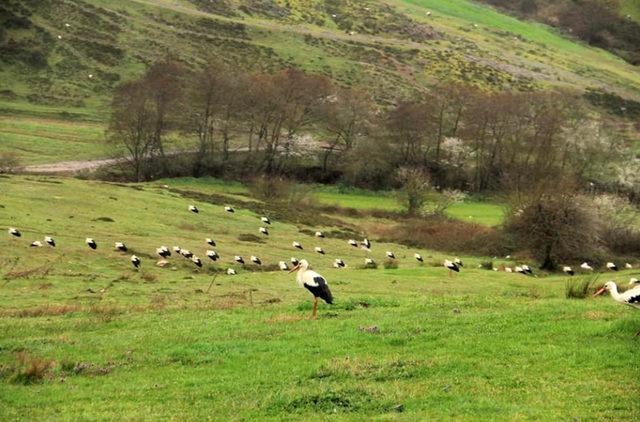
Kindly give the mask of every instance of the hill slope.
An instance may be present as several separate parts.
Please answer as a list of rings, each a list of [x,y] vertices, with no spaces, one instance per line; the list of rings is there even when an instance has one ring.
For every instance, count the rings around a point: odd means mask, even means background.
[[[489,88],[508,87],[519,89],[552,86],[579,88],[601,87],[627,97],[640,98],[640,76],[635,68],[607,52],[564,38],[546,26],[517,20],[487,7],[464,0],[406,0],[378,1],[330,0],[264,1],[234,0],[210,2],[202,0],[28,1],[10,0],[1,6],[2,31],[0,35],[0,111],[43,114],[64,112],[67,117],[101,120],[105,119],[105,105],[113,85],[142,71],[145,65],[169,53],[191,66],[197,66],[209,57],[217,57],[251,70],[268,70],[292,65],[330,76],[341,84],[373,87],[382,102],[401,91],[416,90],[442,79],[460,80]]]

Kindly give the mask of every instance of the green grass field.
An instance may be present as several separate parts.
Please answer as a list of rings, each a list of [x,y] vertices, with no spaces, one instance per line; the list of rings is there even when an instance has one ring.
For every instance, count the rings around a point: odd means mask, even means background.
[[[427,262],[421,267],[412,258],[414,251],[397,245],[373,243],[372,256],[381,264],[386,250],[394,250],[399,259],[399,269],[358,269],[366,252],[348,246],[343,238],[317,239],[304,233],[320,229],[328,233],[358,231],[357,221],[350,225],[329,214],[323,227],[291,223],[292,213],[264,208],[273,221],[269,238],[256,238],[260,215],[238,206],[235,214],[224,213],[222,203],[197,202],[201,214],[188,213],[187,206],[193,202],[172,189],[195,190],[196,183],[169,181],[169,190],[158,184],[125,185],[41,177],[0,177],[0,322],[0,417],[4,420],[150,419],[391,420],[637,420],[640,368],[637,361],[639,319],[635,312],[606,299],[565,300],[565,276],[533,277],[476,269],[483,257],[466,257],[463,272],[450,279],[439,263],[445,256],[433,251],[421,251]],[[291,274],[233,265],[232,255],[259,255],[267,267],[293,255],[310,260],[315,269],[327,277],[336,298],[334,306],[321,305],[318,320],[307,320],[311,310],[310,294],[297,286]],[[204,256],[204,237],[214,237],[222,261],[198,271],[183,258],[172,256],[168,268],[154,266],[153,250],[160,245],[179,245]],[[239,186],[198,182],[201,192],[246,196]],[[113,251],[113,241],[124,241],[143,261],[141,271],[132,270],[128,255]],[[57,238],[57,248],[29,248],[29,243],[48,234]],[[238,276],[219,275],[212,284],[214,272],[232,266],[239,269]],[[349,267],[340,271],[330,268],[334,257],[342,257]],[[4,231],[9,225],[21,228],[24,237],[12,238]],[[83,243],[87,235],[96,239],[99,248],[92,252]],[[310,251],[314,245],[322,245],[328,253],[323,257]],[[306,250],[299,252],[290,246],[292,240],[301,241]],[[623,283],[633,271],[616,273],[616,280]],[[33,377],[33,365],[43,367],[43,378]]]

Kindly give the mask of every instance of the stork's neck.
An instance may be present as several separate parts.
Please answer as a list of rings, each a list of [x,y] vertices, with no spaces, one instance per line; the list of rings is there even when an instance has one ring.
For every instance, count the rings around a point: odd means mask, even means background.
[[[615,301],[622,302],[624,301],[621,294],[618,291],[617,285],[615,284],[614,283],[610,289],[610,294],[611,296]]]

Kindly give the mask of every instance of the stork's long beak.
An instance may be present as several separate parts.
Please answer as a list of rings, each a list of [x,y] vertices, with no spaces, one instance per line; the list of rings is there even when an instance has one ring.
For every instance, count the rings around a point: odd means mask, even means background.
[[[600,289],[592,296],[595,297],[601,294],[605,291],[605,288],[604,287]]]
[[[299,270],[300,266],[300,264],[297,265],[288,272],[291,273],[292,273]]]

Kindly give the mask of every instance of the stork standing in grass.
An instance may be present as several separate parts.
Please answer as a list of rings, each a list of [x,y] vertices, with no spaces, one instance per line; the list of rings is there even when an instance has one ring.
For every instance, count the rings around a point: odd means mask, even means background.
[[[220,258],[219,257],[218,253],[214,250],[207,250],[206,252],[206,256],[210,259],[214,261],[215,261]]]
[[[156,248],[156,254],[163,258],[167,258],[167,257],[171,256],[171,252],[169,250],[166,246],[161,246],[160,248]]]
[[[236,211],[230,206],[225,206],[224,209],[225,211],[230,213],[234,213]]]
[[[290,269],[285,261],[279,261],[278,265],[280,270],[283,271],[287,271]]]
[[[612,298],[618,303],[628,305],[640,310],[640,286],[632,288],[622,293],[619,293],[616,283],[612,281],[608,281],[608,282],[592,296],[595,297],[601,294],[606,291],[609,291]],[[640,336],[640,331],[636,332],[636,336]]]
[[[569,266],[563,266],[562,271],[567,274],[571,276],[573,276],[575,273],[573,269]]]
[[[417,261],[422,263],[423,262],[424,262],[423,258],[419,253],[415,253],[414,256]]]
[[[126,252],[128,249],[124,243],[122,242],[115,242],[114,244],[114,248],[119,251],[124,252]]]
[[[37,240],[33,242],[29,245],[32,247],[42,247],[42,242],[41,242]]]
[[[8,231],[9,234],[15,237],[20,237],[22,236],[21,232],[17,229],[12,227],[13,228],[9,228]]]
[[[261,221],[266,224],[270,225],[271,223],[270,219],[267,217],[263,217],[265,216],[261,217]]]
[[[587,262],[583,262],[580,266],[580,268],[586,271],[593,271],[593,267],[590,266]]]
[[[453,276],[453,272],[458,272],[461,270],[460,269],[456,263],[452,261],[448,260],[445,260],[443,264],[445,268],[447,268],[449,271],[449,277],[451,277]]]
[[[216,242],[212,239],[210,238],[206,238],[205,241],[208,245],[216,247],[214,246],[216,246]]]
[[[607,262],[606,264],[606,268],[609,270],[614,271],[618,271],[618,268],[616,264],[612,262]]]
[[[97,243],[91,238],[87,238],[86,237],[85,242],[88,246],[90,248],[94,250],[97,249]]]
[[[198,208],[194,205],[189,205],[188,210],[193,213],[199,213],[199,212]]]
[[[300,242],[296,241],[293,241],[292,244],[293,247],[298,249],[302,250],[303,248]]]
[[[325,278],[316,272],[309,269],[309,262],[303,259],[295,267],[290,270],[290,274],[297,271],[296,279],[300,287],[304,287],[312,293],[314,297],[312,318],[317,318],[317,310],[318,298],[323,299],[326,303],[331,304],[333,303],[333,297]]]
[[[55,247],[56,245],[54,238],[50,236],[45,236],[45,238],[44,239],[47,244],[52,247]]]
[[[130,259],[132,264],[136,269],[140,267],[141,263],[141,262],[140,258],[135,255],[132,255]]]
[[[259,232],[264,235],[269,235],[269,233],[267,229],[268,228],[263,227],[259,227]]]

